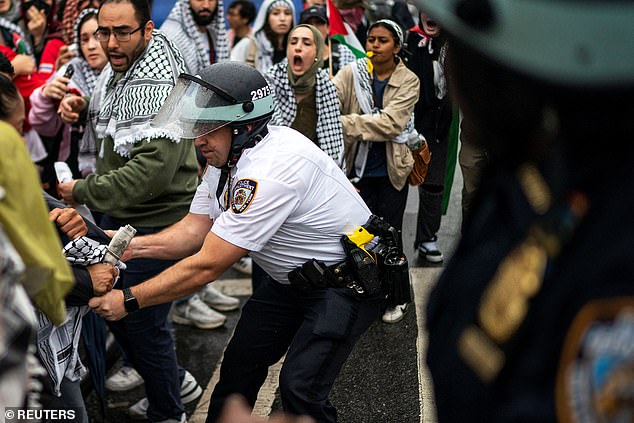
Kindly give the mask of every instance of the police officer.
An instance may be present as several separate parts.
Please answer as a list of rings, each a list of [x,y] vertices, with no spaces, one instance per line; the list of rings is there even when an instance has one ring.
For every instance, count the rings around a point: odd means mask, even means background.
[[[288,413],[311,416],[321,422],[336,422],[336,410],[328,399],[329,392],[343,364],[359,337],[380,314],[386,294],[362,295],[347,286],[300,290],[289,285],[289,273],[313,259],[329,267],[346,259],[340,239],[368,221],[370,211],[337,165],[307,138],[290,128],[267,126],[273,111],[272,90],[259,72],[244,64],[229,62],[208,66],[197,76],[182,75],[154,123],[168,131],[177,130],[183,138],[195,139],[209,165],[188,214],[183,220],[161,233],[134,239],[130,255],[181,258],[198,251],[158,276],[130,289],[115,292],[106,298],[91,299],[91,307],[107,319],[119,319],[134,310],[169,301],[195,291],[208,281],[216,279],[232,264],[248,253],[272,278],[256,290],[245,305],[233,336],[225,352],[218,382],[211,397],[208,421],[216,421],[226,397],[239,392],[252,407],[269,368],[286,354],[280,377],[280,389],[283,407]]]
[[[427,360],[434,383],[439,422],[616,422],[634,420],[634,360],[634,181],[632,116],[634,112],[634,3],[618,1],[587,2],[524,0],[423,0],[419,6],[453,36],[449,65],[462,111],[476,126],[477,141],[487,148],[490,159],[456,253],[431,295],[428,308],[429,346]]]

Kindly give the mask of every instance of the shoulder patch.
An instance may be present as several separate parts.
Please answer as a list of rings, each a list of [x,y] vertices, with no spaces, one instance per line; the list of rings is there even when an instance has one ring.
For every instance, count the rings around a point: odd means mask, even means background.
[[[566,338],[557,377],[557,412],[560,422],[634,422],[634,297],[622,297],[606,300],[599,300],[589,303],[580,310],[570,328]]]
[[[239,179],[236,183],[233,189],[233,192],[231,200],[231,209],[233,213],[240,214],[247,210],[256,195],[257,189],[257,181],[249,179]]]

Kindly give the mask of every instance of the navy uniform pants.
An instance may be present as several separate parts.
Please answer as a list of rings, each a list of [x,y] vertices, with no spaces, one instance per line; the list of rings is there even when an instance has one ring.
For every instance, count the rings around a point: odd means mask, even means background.
[[[310,415],[319,422],[335,422],[337,417],[335,408],[328,399],[331,388],[344,363],[357,340],[380,315],[384,304],[384,295],[361,299],[350,288],[330,288],[303,293],[269,279],[261,284],[244,306],[234,334],[226,349],[220,371],[220,379],[212,394],[207,422],[215,422],[219,417],[226,398],[233,393],[240,393],[252,407],[255,403],[258,392],[265,380],[269,367],[287,353],[280,375],[280,391],[283,408],[286,412],[299,415]]]
[[[180,420],[184,410],[180,396],[180,387],[185,371],[177,362],[174,340],[171,333],[171,326],[168,316],[171,302],[141,309],[116,322],[108,322],[110,329],[129,360],[145,381],[145,390],[149,405],[147,414],[150,421],[162,421],[170,419]],[[122,289],[137,285],[147,280],[173,265],[173,261],[153,259],[134,259],[126,262],[127,267],[115,289]],[[117,229],[124,224],[105,215],[100,225],[105,229]],[[162,228],[142,228],[136,227],[138,236],[159,232]]]

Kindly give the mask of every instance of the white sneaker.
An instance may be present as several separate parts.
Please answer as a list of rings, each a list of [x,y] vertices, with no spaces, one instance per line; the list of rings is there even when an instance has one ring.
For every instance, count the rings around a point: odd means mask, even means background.
[[[239,299],[226,295],[221,292],[210,283],[198,292],[198,295],[202,301],[210,307],[220,311],[231,311],[236,309],[239,307],[240,303]]]
[[[385,323],[396,323],[402,320],[407,309],[407,304],[397,305],[397,306],[393,308],[388,308],[385,312],[382,317],[382,321]]]
[[[252,273],[252,261],[251,257],[247,256],[244,256],[237,262],[232,265],[233,269],[234,269],[239,272],[247,275],[251,275]]]
[[[186,371],[184,377],[180,390],[181,400],[184,405],[198,399],[202,394],[202,389],[193,376],[189,371]],[[132,420],[143,420],[147,419],[147,412],[149,405],[148,397],[145,397],[127,409]]]
[[[435,236],[430,239],[430,240],[420,243],[418,247],[418,251],[419,255],[429,262],[434,263],[442,263],[444,258],[442,253],[439,249],[437,243],[437,237]]]
[[[124,366],[106,380],[105,385],[106,388],[111,391],[124,391],[132,389],[144,383],[143,379],[135,369],[131,367]]]
[[[201,329],[212,329],[220,327],[227,321],[225,316],[208,307],[200,298],[198,294],[194,294],[185,304],[174,305],[172,312],[172,321],[179,324],[194,326]]]
[[[183,404],[187,404],[197,399],[202,395],[202,389],[192,374],[188,371],[186,371],[184,377],[180,390],[181,400]]]

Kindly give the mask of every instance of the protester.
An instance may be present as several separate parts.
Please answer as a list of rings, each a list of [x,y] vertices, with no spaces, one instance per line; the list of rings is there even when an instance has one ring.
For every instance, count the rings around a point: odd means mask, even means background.
[[[261,5],[253,27],[254,38],[244,38],[233,48],[230,60],[244,62],[263,72],[267,71],[271,66],[280,62],[286,57],[286,47],[289,33],[294,25],[295,8],[292,2],[288,0],[265,0]]]
[[[332,78],[335,76],[339,70],[349,63],[352,63],[356,58],[352,52],[348,47],[329,37],[330,30],[329,21],[325,7],[318,5],[303,10],[300,15],[300,24],[308,24],[317,28],[321,34],[325,41],[325,47],[322,54],[323,60],[323,68],[327,70]]]
[[[365,44],[368,30],[371,22],[369,22],[366,16],[366,10],[368,7],[368,3],[364,0],[336,0],[334,3],[343,19],[350,27],[363,47]]]
[[[340,71],[333,81],[337,89],[341,111],[341,118],[346,149],[346,167],[349,177],[354,183],[369,208],[376,214],[383,217],[401,232],[408,191],[407,179],[415,162],[407,144],[407,134],[413,130],[412,113],[419,96],[419,78],[405,66],[398,55],[403,43],[403,32],[397,24],[388,20],[381,20],[370,26],[366,49],[373,54],[371,59],[360,59]],[[387,310],[382,319],[387,323],[394,323],[402,320],[407,305],[400,305],[395,308]]]
[[[59,201],[49,196],[45,195],[50,210],[49,218],[56,226],[64,247],[64,254],[71,265],[75,281],[75,285],[65,298],[66,308],[66,318],[63,324],[55,326],[42,312],[37,311],[38,324],[37,345],[39,355],[48,375],[48,382],[42,396],[42,407],[48,410],[75,410],[75,422],[88,423],[89,420],[80,385],[81,379],[88,372],[80,360],[79,347],[83,316],[90,311],[86,304],[91,297],[102,295],[111,290],[120,269],[124,268],[124,264],[118,263],[118,268],[103,261],[107,251],[104,244],[109,242],[107,235],[92,223],[84,220],[75,209],[66,207]]]
[[[262,75],[247,65],[229,62],[213,65],[203,71],[200,77],[184,76],[154,123],[158,126],[181,131],[181,136],[195,139],[211,165],[198,189],[188,217],[159,234],[133,239],[131,255],[181,258],[197,252],[144,284],[91,300],[91,307],[107,319],[119,319],[129,313],[182,296],[219,277],[230,265],[248,252],[271,277],[255,291],[245,305],[233,336],[224,353],[219,380],[211,396],[208,422],[216,421],[228,396],[234,393],[242,394],[252,408],[270,367],[286,354],[280,376],[280,393],[284,410],[295,415],[307,414],[319,421],[336,422],[336,410],[327,398],[336,377],[359,337],[379,315],[385,296],[381,289],[361,295],[355,289],[344,286],[317,289],[316,285],[301,291],[295,273],[311,257],[325,265],[341,264],[346,257],[340,237],[351,233],[368,220],[370,213],[364,202],[333,160],[302,135],[290,128],[267,125],[274,108],[270,89]],[[240,114],[225,114],[227,120],[218,120],[218,113],[227,108],[242,110]],[[196,104],[212,106],[196,109]],[[253,99],[252,92],[261,93]]]
[[[73,59],[52,78],[48,83],[34,91],[30,98],[31,102],[31,109],[29,113],[29,119],[32,126],[41,136],[55,137],[62,130],[62,136],[57,147],[56,161],[62,161],[67,162],[75,178],[85,176],[95,171],[96,150],[81,149],[80,143],[84,132],[83,126],[77,125],[65,125],[58,113],[59,102],[67,95],[92,96],[98,76],[107,63],[107,58],[100,44],[93,35],[98,26],[97,17],[97,9],[85,9],[78,17],[75,28],[76,34],[73,38],[79,41],[80,48],[78,57]],[[74,71],[70,79],[63,76],[70,66]]]
[[[506,421],[555,422],[631,420],[634,307],[634,270],[631,252],[634,248],[633,202],[634,168],[631,164],[634,102],[634,47],[630,41],[634,4],[615,1],[596,3],[491,0],[471,3],[470,9],[455,7],[448,2],[423,2],[423,10],[451,35],[448,60],[455,96],[466,120],[472,124],[474,141],[486,148],[490,160],[481,177],[476,199],[455,253],[430,296],[426,322],[429,333],[428,363],[433,380],[438,421]],[[606,48],[586,32],[590,24],[594,34],[610,34],[610,55],[602,55]],[[609,148],[599,147],[598,140],[610,140]],[[584,58],[593,58],[592,65],[578,56],[581,50]]]
[[[274,92],[276,108],[271,123],[272,125],[288,126],[300,132],[329,155],[339,167],[343,167],[343,141],[336,89],[329,79],[327,72],[322,69],[323,51],[325,47],[321,33],[314,27],[302,24],[297,26],[290,32],[286,60],[270,68],[266,75]]]
[[[414,245],[420,257],[431,263],[441,263],[444,258],[437,244],[437,234],[440,228],[443,200],[445,193],[445,183],[449,143],[449,132],[452,120],[452,108],[447,91],[445,64],[447,49],[446,37],[436,23],[421,13],[419,19],[421,24],[409,30],[406,41],[406,48],[409,54],[405,56],[405,64],[421,80],[419,98],[415,108],[415,127],[426,139],[431,155],[431,161],[423,184],[418,187],[419,201],[416,232]]]
[[[234,0],[228,8],[227,15],[227,20],[229,28],[227,32],[227,37],[231,50],[244,38],[248,38],[253,36],[253,30],[251,26],[256,16],[256,6],[249,0]]]
[[[170,134],[150,127],[150,122],[173,87],[177,77],[184,69],[183,57],[165,35],[154,29],[147,2],[143,0],[107,0],[100,6],[98,18],[99,25],[95,35],[108,57],[110,66],[104,69],[88,105],[85,99],[77,96],[65,97],[60,104],[61,117],[68,123],[78,122],[80,112],[87,110],[87,127],[83,142],[93,143],[98,152],[95,172],[84,179],[58,185],[62,196],[69,203],[84,203],[90,208],[104,213],[100,225],[105,229],[115,229],[130,223],[141,234],[157,232],[184,216],[195,190],[197,175],[193,145]],[[192,401],[200,395],[201,389],[190,374],[178,366],[167,317],[171,305],[167,303],[145,310],[109,327],[134,367],[144,379],[147,397],[131,407],[130,412],[137,416],[145,416],[154,421],[172,419],[179,421],[185,417],[182,403]],[[156,260],[130,260],[121,282],[122,287],[134,286],[171,265],[172,261]]]
[[[208,65],[229,59],[230,49],[227,41],[224,16],[223,0],[178,0],[162,26],[161,29],[180,51],[186,63],[186,72],[195,74]]]

